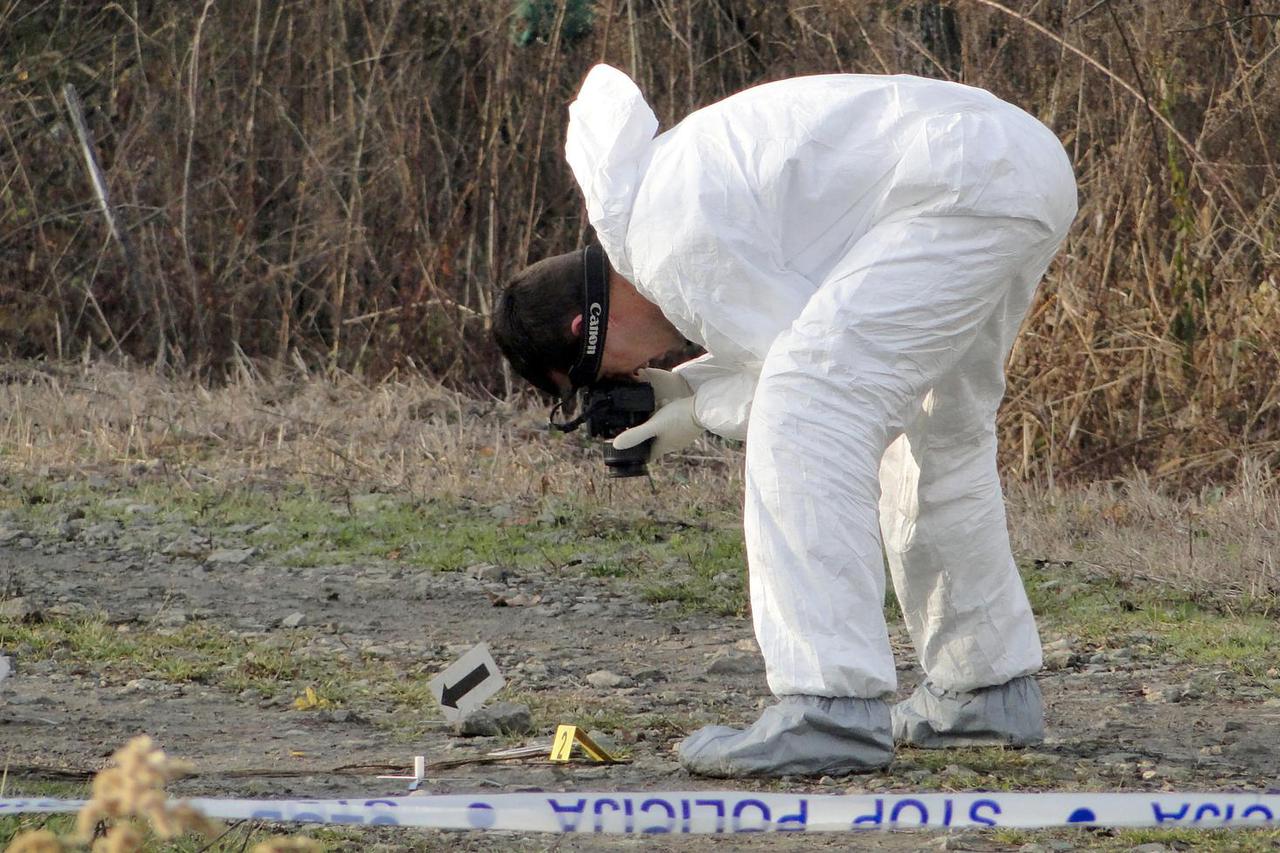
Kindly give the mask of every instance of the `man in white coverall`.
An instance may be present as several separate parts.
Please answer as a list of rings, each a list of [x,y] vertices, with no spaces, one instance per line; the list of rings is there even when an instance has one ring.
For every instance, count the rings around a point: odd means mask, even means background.
[[[889,764],[894,740],[929,747],[999,743],[1023,746],[1043,738],[1043,706],[1033,675],[1042,665],[1037,630],[1010,549],[996,461],[995,415],[1004,390],[1003,364],[1036,286],[1077,212],[1074,176],[1058,139],[1031,116],[977,88],[913,77],[837,75],[790,79],[750,89],[693,113],[664,134],[634,83],[614,67],[592,68],[571,108],[566,153],[611,270],[602,376],[626,377],[685,338],[708,351],[670,373],[645,369],[639,374],[654,385],[660,407],[647,422],[617,437],[617,448],[657,438],[651,457],[685,446],[705,430],[746,442],[745,531],[754,626],[777,703],[744,731],[715,725],[696,732],[678,747],[682,763],[694,773],[718,776],[848,773]],[[518,275],[506,291],[495,320],[495,336],[517,370],[544,390],[566,392],[569,366],[582,341],[581,252],[541,261]],[[882,607],[885,589],[882,549],[927,681],[892,710],[884,700],[898,687]]]

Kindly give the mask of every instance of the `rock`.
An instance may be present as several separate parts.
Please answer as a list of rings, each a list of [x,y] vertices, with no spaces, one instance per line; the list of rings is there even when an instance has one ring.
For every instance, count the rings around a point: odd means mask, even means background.
[[[600,670],[591,673],[586,676],[586,680],[591,686],[603,689],[611,689],[626,686],[631,683],[631,679],[627,677],[608,670]]]
[[[236,549],[216,549],[206,557],[206,562],[227,565],[243,565],[255,556],[257,549],[252,547]]]
[[[597,730],[589,730],[587,734],[590,739],[608,753],[616,757],[619,750],[618,745],[613,736],[605,732]]]
[[[639,671],[634,674],[634,679],[638,681],[665,681],[669,680],[669,676],[664,670],[656,668],[648,668]]]
[[[363,723],[367,722],[364,718],[351,710],[339,708],[340,709],[327,709],[323,710],[318,714],[318,718],[322,720],[337,723]]]
[[[957,764],[949,764],[940,773],[939,775],[951,777],[970,776],[977,775],[975,771],[965,766]]]
[[[507,577],[508,572],[500,566],[488,563],[479,563],[471,566],[467,567],[466,571],[469,576],[478,580],[486,582],[501,582]]]
[[[158,508],[153,505],[140,503],[132,503],[125,506],[124,511],[126,515],[133,516],[139,515],[144,516],[150,516],[154,515],[158,512]]]
[[[182,610],[167,610],[160,615],[158,621],[159,624],[166,627],[178,627],[184,625],[189,619],[188,614]]]
[[[38,610],[32,602],[26,596],[20,596],[0,601],[0,619],[20,622],[32,619],[38,614]]]
[[[495,736],[503,734],[516,735],[530,734],[533,730],[532,715],[527,705],[502,701],[489,706],[477,709],[460,719],[456,725],[457,733],[464,736]]]
[[[124,685],[123,692],[129,693],[138,692],[153,692],[163,689],[167,686],[162,682],[153,679],[145,678],[139,678],[129,681]]]
[[[71,541],[76,539],[84,529],[86,525],[83,518],[71,518],[62,522],[59,527],[59,532],[66,540]]]
[[[1170,849],[1163,844],[1155,842],[1143,844],[1130,848],[1130,853],[1164,853]]]
[[[0,526],[0,545],[6,545],[13,542],[23,535],[24,531],[18,528],[6,525]]]
[[[706,671],[710,675],[748,675],[763,672],[763,660],[756,656],[737,652],[729,652],[711,661]]]
[[[282,618],[280,622],[281,627],[288,628],[296,628],[302,625],[306,620],[305,614],[299,611],[296,611]]]
[[[1182,686],[1171,685],[1143,685],[1141,689],[1145,700],[1149,703],[1157,704],[1166,703],[1179,703],[1185,696]]]
[[[1071,648],[1070,641],[1064,638],[1044,644],[1043,651],[1043,665],[1046,670],[1055,671],[1067,669],[1077,662],[1078,658]]]

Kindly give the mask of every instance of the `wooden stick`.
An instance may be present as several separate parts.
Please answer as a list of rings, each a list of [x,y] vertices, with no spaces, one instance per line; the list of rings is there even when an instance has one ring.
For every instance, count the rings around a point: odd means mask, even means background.
[[[68,82],[63,88],[63,93],[70,117],[81,147],[83,156],[99,206],[108,225],[110,235],[120,247],[126,267],[130,287],[144,314],[146,310],[142,281],[129,235],[121,225],[111,204],[106,180],[98,161],[93,138],[85,121],[82,106],[75,87]],[[162,357],[165,347],[158,305],[152,305],[156,313],[154,320],[157,338],[157,357]]]

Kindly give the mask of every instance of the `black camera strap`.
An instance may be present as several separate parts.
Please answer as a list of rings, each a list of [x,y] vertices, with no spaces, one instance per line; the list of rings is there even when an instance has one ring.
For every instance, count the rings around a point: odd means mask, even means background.
[[[598,243],[592,243],[583,250],[583,321],[581,331],[581,346],[578,360],[569,373],[570,384],[575,391],[596,381],[599,373],[604,352],[609,310],[609,292],[608,269],[605,253]]]
[[[609,311],[609,284],[607,259],[599,243],[591,243],[582,252],[582,313],[581,342],[578,360],[569,372],[570,388],[553,407],[548,418],[550,426],[564,432],[574,431],[591,416],[592,411],[584,411],[575,418],[561,424],[556,421],[557,414],[566,417],[571,416],[576,405],[575,396],[580,389],[592,385],[597,379],[603,358]]]

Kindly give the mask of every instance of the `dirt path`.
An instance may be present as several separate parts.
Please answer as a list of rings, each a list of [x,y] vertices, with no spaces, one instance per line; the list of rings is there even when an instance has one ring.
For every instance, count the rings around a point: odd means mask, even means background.
[[[647,604],[620,579],[591,577],[571,568],[511,571],[484,565],[469,573],[430,573],[386,563],[300,569],[263,563],[248,553],[142,554],[81,535],[74,543],[12,534],[0,549],[0,588],[7,590],[10,621],[26,630],[16,648],[17,674],[0,686],[0,745],[16,782],[55,778],[58,771],[93,771],[132,734],[149,733],[171,753],[194,760],[200,775],[177,786],[178,793],[253,796],[334,796],[387,794],[403,790],[402,783],[375,780],[370,769],[335,775],[333,767],[405,765],[416,752],[435,762],[513,744],[508,738],[454,738],[424,696],[425,682],[474,642],[487,641],[508,681],[508,697],[531,704],[538,736],[548,736],[558,722],[581,723],[611,736],[634,760],[621,766],[470,765],[433,775],[431,791],[723,788],[725,784],[689,779],[673,760],[672,747],[683,731],[707,721],[749,721],[768,696],[747,619],[682,614],[672,603]],[[1137,635],[1095,651],[1076,642],[1042,678],[1051,729],[1050,742],[1033,751],[967,750],[945,755],[905,749],[887,772],[843,780],[748,783],[732,786],[821,792],[1001,789],[1212,789],[1276,787],[1280,774],[1280,701],[1227,668],[1195,666],[1155,651]],[[232,678],[271,650],[312,668],[285,672],[274,693]],[[447,846],[540,849],[555,842],[546,838],[452,837]],[[347,697],[338,707],[298,710],[291,702],[314,682]],[[929,839],[899,834],[863,838],[863,847],[917,848]],[[444,843],[417,836],[384,841],[391,850]],[[911,661],[900,624],[893,629],[900,662]],[[972,842],[981,849],[1019,849],[987,838]],[[901,671],[903,694],[916,682],[917,670]],[[115,643],[157,642],[117,649]],[[833,836],[820,843],[844,846]]]

